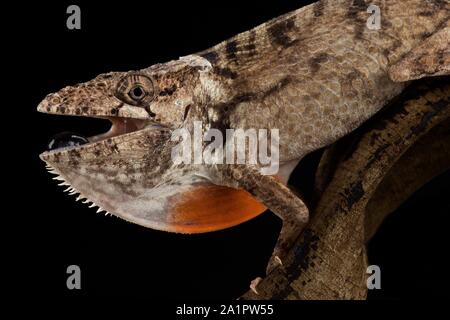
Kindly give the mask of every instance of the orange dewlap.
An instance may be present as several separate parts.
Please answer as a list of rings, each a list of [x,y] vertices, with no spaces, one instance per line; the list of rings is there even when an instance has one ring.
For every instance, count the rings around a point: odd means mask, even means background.
[[[253,218],[265,211],[266,207],[255,199],[246,191],[221,186],[211,185],[202,185],[193,189],[178,196],[175,203],[170,210],[170,227],[171,231],[182,233],[201,233],[219,230],[234,226]]]

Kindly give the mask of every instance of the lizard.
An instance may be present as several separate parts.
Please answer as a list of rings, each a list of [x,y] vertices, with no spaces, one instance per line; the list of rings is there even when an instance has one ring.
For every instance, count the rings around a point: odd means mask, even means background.
[[[251,219],[268,208],[283,220],[282,229],[268,264],[267,273],[282,266],[283,258],[308,222],[309,210],[303,200],[286,185],[290,174],[301,159],[310,152],[329,145],[354,130],[402,92],[410,81],[424,77],[450,75],[450,3],[442,0],[373,1],[357,0],[322,0],[276,18],[203,51],[138,70],[104,73],[87,82],[67,87],[46,96],[38,106],[37,111],[52,114],[110,119],[112,126],[108,132],[87,138],[81,137],[71,145],[55,143],[52,149],[40,154],[41,158],[71,194],[78,194],[78,198],[108,213],[149,228],[177,233],[198,233],[223,229]],[[171,153],[176,144],[170,136],[174,129],[185,128],[192,132],[194,121],[202,121],[208,128],[279,129],[279,173],[272,175],[262,175],[258,164],[174,164]],[[381,26],[377,31],[367,27],[369,4],[380,8]]]

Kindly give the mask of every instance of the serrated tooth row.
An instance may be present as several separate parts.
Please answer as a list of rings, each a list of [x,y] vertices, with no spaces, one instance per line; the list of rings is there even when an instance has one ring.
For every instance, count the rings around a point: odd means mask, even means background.
[[[105,216],[112,215],[111,213],[99,206],[92,201],[88,199],[74,188],[68,183],[65,180],[54,168],[47,164],[46,163],[46,168],[51,174],[55,174],[57,176],[52,178],[54,180],[60,181],[62,182],[57,185],[60,186],[67,186],[67,187],[64,191],[70,195],[74,195],[79,194],[76,199],[76,201],[80,201],[84,204],[88,204],[90,203],[92,204],[88,205],[89,208],[98,207],[97,212],[96,210],[97,213],[104,212],[105,212]]]

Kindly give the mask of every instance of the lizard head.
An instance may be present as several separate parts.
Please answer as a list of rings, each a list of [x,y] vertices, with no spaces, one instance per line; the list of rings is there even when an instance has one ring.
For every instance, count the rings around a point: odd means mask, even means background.
[[[248,194],[238,191],[227,191],[209,184],[201,174],[194,174],[194,169],[189,166],[174,165],[170,153],[177,142],[171,141],[171,130],[188,125],[187,114],[200,107],[207,91],[203,78],[211,67],[203,58],[190,56],[176,61],[155,65],[139,71],[113,72],[100,75],[88,82],[64,88],[57,92],[49,95],[39,104],[38,111],[51,114],[101,118],[111,120],[112,126],[108,132],[90,137],[71,135],[52,140],[48,150],[39,156],[47,165],[49,170],[57,175],[56,179],[68,187],[67,191],[78,195],[78,199],[132,222],[154,229],[188,233],[209,231],[224,228],[246,220],[263,211],[264,207],[253,200]],[[220,213],[210,211],[219,198],[226,212]],[[214,195],[213,199],[205,199],[204,194]],[[247,205],[247,214],[241,214]]]
[[[39,104],[38,111],[53,114],[83,116],[97,117],[110,119],[113,123],[113,129],[118,130],[122,129],[120,120],[128,119],[128,124],[133,126],[142,127],[149,123],[161,125],[172,129],[182,126],[192,106],[201,104],[205,100],[208,88],[201,79],[203,75],[207,74],[211,66],[207,60],[197,56],[187,56],[174,61],[154,65],[148,68],[137,71],[121,72],[112,72],[100,75],[90,81],[72,86],[65,87],[58,92],[50,94]]]

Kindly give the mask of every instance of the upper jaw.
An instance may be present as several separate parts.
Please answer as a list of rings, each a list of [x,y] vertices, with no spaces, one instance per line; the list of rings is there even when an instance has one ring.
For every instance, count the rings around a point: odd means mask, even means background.
[[[100,105],[77,105],[73,106],[62,103],[52,103],[52,96],[46,98],[38,105],[37,110],[39,112],[50,114],[62,115],[96,117],[115,117],[137,119],[145,120],[149,118],[148,112],[143,108],[138,107],[126,104],[116,99]]]

